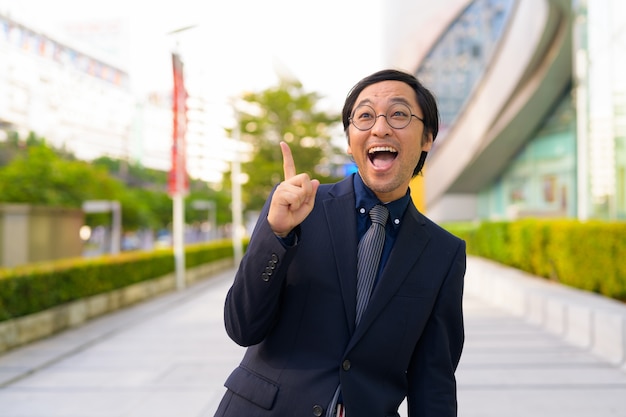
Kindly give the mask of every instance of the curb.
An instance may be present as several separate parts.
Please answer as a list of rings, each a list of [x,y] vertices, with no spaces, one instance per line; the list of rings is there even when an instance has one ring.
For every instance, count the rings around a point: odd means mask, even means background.
[[[626,305],[615,300],[592,293],[565,286],[483,258],[471,257],[468,267],[465,283],[465,291],[471,295],[520,317],[524,317],[528,321],[563,339],[569,343],[582,348],[607,361],[626,370]]]
[[[175,272],[167,275],[131,285],[120,289],[74,301],[26,316],[0,322],[0,355],[10,350],[78,326],[88,321],[112,312],[158,296],[176,290],[176,279]],[[218,272],[233,267],[233,258],[227,258],[186,270],[185,281],[188,286],[202,280]]]

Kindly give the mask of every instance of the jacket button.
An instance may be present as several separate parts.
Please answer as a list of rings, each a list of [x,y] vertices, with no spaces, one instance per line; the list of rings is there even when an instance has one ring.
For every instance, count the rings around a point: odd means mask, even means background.
[[[351,362],[348,360],[344,360],[342,364],[342,368],[344,371],[348,371],[351,367]]]
[[[317,417],[318,417],[322,416],[323,412],[323,408],[319,405],[314,405],[313,410],[313,415]]]
[[[268,280],[269,282],[270,277],[265,273],[263,273],[261,277],[262,277],[263,281],[267,282]]]

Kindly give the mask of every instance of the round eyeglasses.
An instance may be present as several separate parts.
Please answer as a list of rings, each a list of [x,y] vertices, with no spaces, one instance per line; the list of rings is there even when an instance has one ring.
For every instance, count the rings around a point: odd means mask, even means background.
[[[424,120],[411,112],[410,107],[402,103],[397,103],[391,105],[384,114],[377,115],[374,109],[368,105],[360,105],[354,110],[349,120],[358,130],[367,131],[373,127],[379,117],[384,117],[388,125],[395,129],[403,129],[409,125],[413,116],[424,123]]]

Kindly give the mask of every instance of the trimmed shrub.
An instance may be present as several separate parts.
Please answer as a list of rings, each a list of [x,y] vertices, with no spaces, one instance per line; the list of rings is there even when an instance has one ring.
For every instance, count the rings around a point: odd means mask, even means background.
[[[529,219],[510,222],[485,222],[475,226],[447,224],[443,227],[466,241],[468,254],[484,257],[579,289],[595,292],[614,299],[626,301],[626,223],[594,221]]]
[[[166,275],[175,271],[175,260],[171,249],[164,250],[127,252],[115,256],[109,255],[96,258],[82,258],[34,264],[16,268],[0,270],[0,321],[31,314],[78,299],[95,295]],[[185,266],[189,268],[233,256],[233,247],[230,239],[206,244],[191,245],[185,248]]]

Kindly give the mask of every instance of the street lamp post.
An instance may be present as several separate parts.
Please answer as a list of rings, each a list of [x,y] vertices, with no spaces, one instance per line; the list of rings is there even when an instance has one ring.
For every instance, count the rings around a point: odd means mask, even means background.
[[[110,254],[118,254],[120,251],[122,220],[121,205],[119,201],[99,200],[89,200],[82,203],[82,208],[85,213],[95,213],[112,212],[112,220],[110,248]]]
[[[232,232],[233,246],[233,252],[235,265],[238,265],[242,258],[243,254],[243,228],[241,178],[241,159],[239,149],[234,154],[231,165],[232,200],[232,206],[233,228]],[[235,122],[234,139],[239,146],[240,140],[240,135],[239,116],[236,112]]]
[[[214,201],[206,200],[194,200],[191,204],[194,209],[199,210],[208,210],[208,215],[207,220],[210,227],[210,232],[207,240],[213,240],[216,236],[217,225],[216,212],[216,204]]]
[[[173,247],[177,289],[182,290],[185,286],[185,269],[184,230],[185,226],[184,217],[184,197],[187,191],[186,152],[185,136],[187,127],[186,106],[187,92],[184,84],[183,63],[178,52],[178,43],[172,55],[173,73],[173,101],[172,105],[173,119],[172,165],[170,170],[169,189],[173,202]],[[169,35],[177,35],[196,26],[188,26],[170,32]]]

